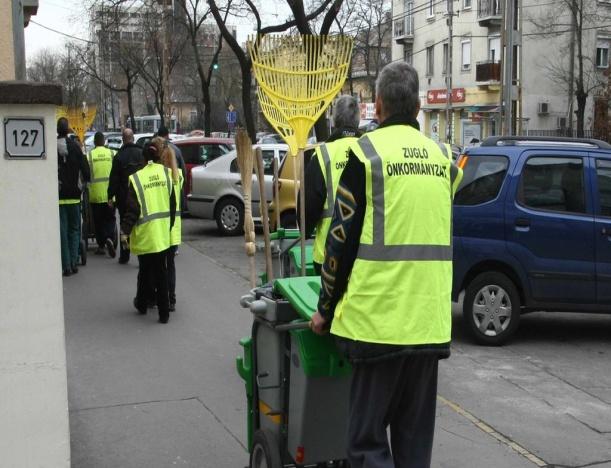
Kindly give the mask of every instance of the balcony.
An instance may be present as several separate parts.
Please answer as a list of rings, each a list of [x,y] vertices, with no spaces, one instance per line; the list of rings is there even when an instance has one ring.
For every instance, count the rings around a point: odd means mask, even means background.
[[[478,0],[478,22],[481,27],[485,27],[500,26],[503,18],[503,0]]]
[[[478,85],[483,85],[496,84],[500,83],[501,75],[501,62],[488,60],[489,61],[476,62],[476,81]]]
[[[393,25],[393,39],[399,44],[403,44],[412,43],[414,39],[414,17],[410,14],[409,14],[394,20]]]

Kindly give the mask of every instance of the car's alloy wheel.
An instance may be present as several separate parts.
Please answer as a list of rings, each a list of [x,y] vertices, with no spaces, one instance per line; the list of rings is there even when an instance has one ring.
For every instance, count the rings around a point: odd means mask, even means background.
[[[218,228],[223,235],[237,235],[241,233],[243,229],[244,215],[244,208],[238,199],[229,198],[228,199],[222,200],[217,208],[215,216]]]
[[[240,217],[238,208],[234,205],[226,205],[223,209],[220,214],[222,224],[225,229],[229,231],[233,231],[237,229],[239,225],[239,219]]]
[[[467,285],[463,306],[463,317],[468,330],[478,343],[488,345],[502,345],[515,332],[519,323],[521,310],[520,297],[514,283],[505,275],[499,272],[484,272],[479,275]]]

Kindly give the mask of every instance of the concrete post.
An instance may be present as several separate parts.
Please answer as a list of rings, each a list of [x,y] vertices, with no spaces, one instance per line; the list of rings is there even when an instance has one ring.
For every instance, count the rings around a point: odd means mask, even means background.
[[[56,130],[55,107],[61,103],[61,86],[18,82],[0,82],[0,172],[2,179],[0,186],[0,217],[3,226],[0,232],[0,432],[0,464],[4,467],[26,468],[43,467],[66,468],[70,467],[70,450],[65,342],[59,230]],[[4,120],[12,117],[35,117],[44,119],[45,158],[26,160],[6,159],[5,152]]]

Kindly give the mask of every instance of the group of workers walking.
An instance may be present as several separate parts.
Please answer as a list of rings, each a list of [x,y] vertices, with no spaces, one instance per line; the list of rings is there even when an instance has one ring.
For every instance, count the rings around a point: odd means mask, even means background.
[[[68,137],[70,130],[67,118],[60,118],[57,123],[58,165],[62,275],[70,276],[78,272],[77,265],[81,252],[81,203],[83,190],[86,186],[97,245],[96,254],[115,258],[118,240],[120,244],[119,264],[129,263],[130,251],[138,256],[139,267],[136,296],[132,302],[140,314],[147,314],[147,309],[156,305],[159,313],[159,322],[167,323],[176,303],[176,281],[175,258],[181,239],[181,209],[183,197],[184,163],[178,149],[169,142],[167,129],[162,128],[155,137],[142,148],[134,143],[133,131],[127,128],[122,131],[123,145],[116,154],[105,146],[105,135],[98,131],[94,136],[94,148],[85,156],[77,143]],[[120,216],[120,235],[117,234],[115,212],[117,208]]]
[[[348,458],[352,468],[425,468],[430,467],[435,423],[438,361],[450,356],[452,265],[452,205],[454,195],[463,173],[453,164],[448,146],[437,143],[421,134],[416,118],[420,108],[418,75],[414,68],[403,62],[393,62],[381,71],[376,84],[376,111],[380,124],[377,130],[358,136],[359,109],[355,98],[340,96],[334,107],[335,132],[329,141],[318,147],[306,170],[306,230],[310,234],[316,225],[313,257],[322,278],[317,312],[312,317],[311,328],[316,334],[332,333],[340,350],[352,362],[353,370],[349,406]],[[390,447],[387,435],[388,427],[390,431]]]

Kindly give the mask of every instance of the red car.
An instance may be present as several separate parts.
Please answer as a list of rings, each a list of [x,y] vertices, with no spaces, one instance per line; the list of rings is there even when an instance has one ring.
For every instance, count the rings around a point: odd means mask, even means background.
[[[180,148],[185,163],[187,174],[187,178],[185,186],[185,196],[191,192],[191,169],[196,166],[205,164],[232,150],[234,146],[234,140],[226,138],[192,137],[175,141],[174,144]]]

